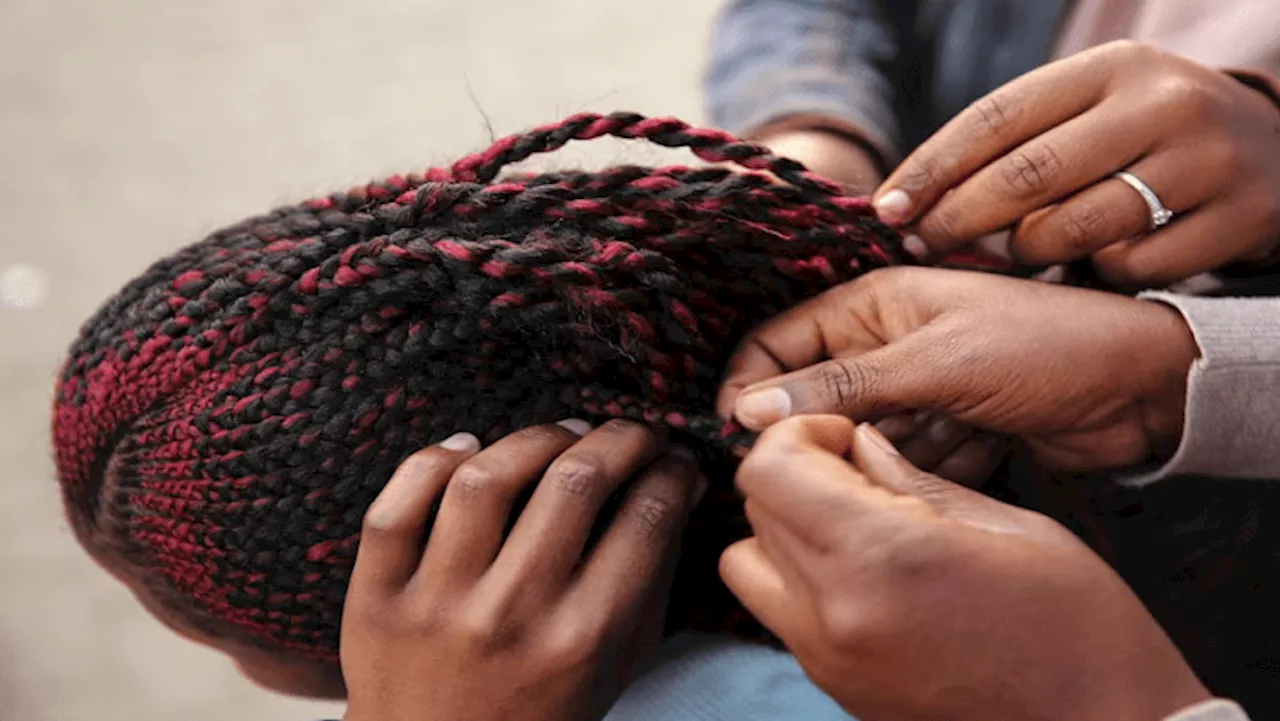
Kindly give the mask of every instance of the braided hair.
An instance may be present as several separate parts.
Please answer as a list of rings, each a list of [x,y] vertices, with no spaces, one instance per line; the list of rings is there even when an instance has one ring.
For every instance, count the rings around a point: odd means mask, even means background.
[[[398,464],[412,452],[457,430],[491,441],[525,426],[571,417],[626,418],[662,426],[699,452],[712,482],[732,476],[728,447],[741,438],[712,411],[719,376],[733,347],[753,326],[794,304],[877,267],[909,261],[895,233],[875,220],[865,201],[847,197],[799,164],[715,130],[693,128],[676,119],[583,114],[498,141],[486,151],[419,175],[398,176],[247,219],[161,260],[127,285],[84,325],[58,381],[53,428],[59,478],[72,528],[91,553],[134,570],[164,607],[198,630],[308,657],[336,658],[342,603],[354,560],[363,514]],[[715,629],[728,618],[732,603],[715,578],[715,557],[743,532],[741,504],[725,481],[708,498],[686,538],[685,565],[673,598],[674,624]],[[568,143],[607,135],[690,149],[701,159],[764,172],[738,173],[719,167],[614,167],[598,172],[557,172],[497,180],[504,166]]]

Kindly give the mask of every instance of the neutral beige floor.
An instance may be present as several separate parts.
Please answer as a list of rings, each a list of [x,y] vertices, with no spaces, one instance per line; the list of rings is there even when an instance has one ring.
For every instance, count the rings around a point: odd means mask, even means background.
[[[695,118],[699,115],[698,80],[710,18],[717,8],[713,0],[648,0],[636,4],[597,0],[110,0],[0,0],[0,493],[0,721],[200,721],[306,719],[341,710],[276,697],[251,687],[220,657],[174,637],[142,612],[127,593],[83,557],[60,515],[47,437],[49,399],[55,368],[79,324],[98,303],[151,260],[246,214],[385,173],[417,169],[484,145],[487,135],[477,103],[501,135],[581,109],[627,109]],[[559,164],[668,157],[671,151],[588,145],[553,160]]]

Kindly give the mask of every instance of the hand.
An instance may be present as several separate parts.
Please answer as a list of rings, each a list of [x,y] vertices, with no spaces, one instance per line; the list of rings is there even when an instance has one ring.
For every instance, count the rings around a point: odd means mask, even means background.
[[[464,433],[406,459],[367,513],[342,622],[341,659],[349,696],[348,721],[506,720],[567,721],[602,718],[646,653],[659,641],[680,534],[699,488],[706,489],[691,456],[665,450],[656,435],[636,424],[611,421],[583,438],[567,429],[584,430],[580,421],[521,430],[482,451],[475,437]],[[595,545],[588,544],[599,513],[613,493],[638,473],[617,513]],[[509,514],[522,490],[541,475],[542,479],[504,542]],[[426,542],[428,523],[437,500],[440,506]]]
[[[1034,719],[1061,721],[1159,719],[1210,697],[1170,640],[1126,585],[1080,541],[1047,517],[1009,506],[915,469],[868,425],[858,428],[842,417],[808,416],[788,420],[766,431],[742,464],[737,477],[754,535],[724,551],[720,575],[745,606],[786,643],[812,679],[856,717],[868,721]]]
[[[868,195],[883,178],[875,160],[864,147],[845,136],[833,131],[805,127],[789,129],[781,126],[771,130],[766,128],[754,142],[769,148],[774,154],[796,160],[804,164],[809,170],[842,186],[846,195],[857,196]]]
[[[981,488],[992,474],[1009,455],[1012,449],[1009,439],[1000,434],[982,431],[943,415],[922,411],[895,415],[878,422],[876,427],[912,465],[954,482],[972,488]]]
[[[1280,234],[1280,114],[1280,109],[1267,97],[1223,72],[1126,40],[1102,46],[1030,72],[976,102],[924,143],[892,173],[873,198],[883,221],[910,225],[934,253],[945,255],[994,230],[1016,225],[1009,251],[1021,263],[1046,266],[1091,256],[1101,277],[1119,286],[1162,287],[1234,261],[1259,261],[1273,256]],[[1144,181],[1176,216],[1171,224],[1148,235],[1151,214],[1138,192],[1110,176],[1125,169]]]
[[[1193,337],[1178,311],[1161,304],[1121,296],[987,274],[924,268],[895,268],[871,273],[780,315],[750,335],[732,359],[718,404],[723,415],[735,414],[746,427],[760,430],[791,414],[836,413],[858,419],[874,418],[906,409],[931,410],[983,429],[1017,435],[1050,468],[1070,471],[1118,468],[1160,459],[1175,451],[1182,432],[1188,372],[1199,353]]]

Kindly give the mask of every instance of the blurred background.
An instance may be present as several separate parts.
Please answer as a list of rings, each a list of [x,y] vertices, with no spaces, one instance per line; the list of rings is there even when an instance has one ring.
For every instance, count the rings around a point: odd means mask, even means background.
[[[0,0],[0,385],[0,721],[268,721],[338,717],[342,707],[280,698],[249,685],[227,661],[166,631],[78,548],[61,513],[48,438],[49,410],[55,373],[81,322],[118,287],[159,257],[249,214],[393,173],[420,170],[485,146],[492,131],[501,136],[578,111],[623,109],[699,120],[698,80],[711,19],[719,4],[711,0],[647,0],[639,4],[585,0],[219,0],[207,3],[172,0]],[[691,159],[674,151],[596,141],[553,155],[541,167]]]

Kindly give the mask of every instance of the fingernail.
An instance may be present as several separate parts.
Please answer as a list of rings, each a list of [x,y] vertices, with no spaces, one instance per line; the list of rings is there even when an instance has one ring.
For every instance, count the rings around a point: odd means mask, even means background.
[[[587,421],[579,419],[566,419],[558,422],[557,425],[581,437],[590,433],[593,428],[592,424]]]
[[[471,433],[461,432],[453,435],[443,441],[438,445],[443,449],[456,452],[471,452],[478,451],[481,447],[481,443],[477,437]]]
[[[912,234],[904,236],[903,241],[903,248],[915,258],[920,261],[927,260],[931,255],[927,244],[917,235]]]
[[[886,453],[895,456],[901,455],[894,445],[871,425],[866,423],[858,425],[857,432],[862,435],[864,439],[870,442]]]
[[[754,430],[759,430],[788,417],[792,409],[791,398],[785,390],[778,388],[767,388],[745,393],[736,401],[736,415],[743,424]]]
[[[898,224],[906,221],[911,210],[911,200],[909,195],[901,189],[892,189],[873,201],[873,205],[881,221],[890,224]]]

